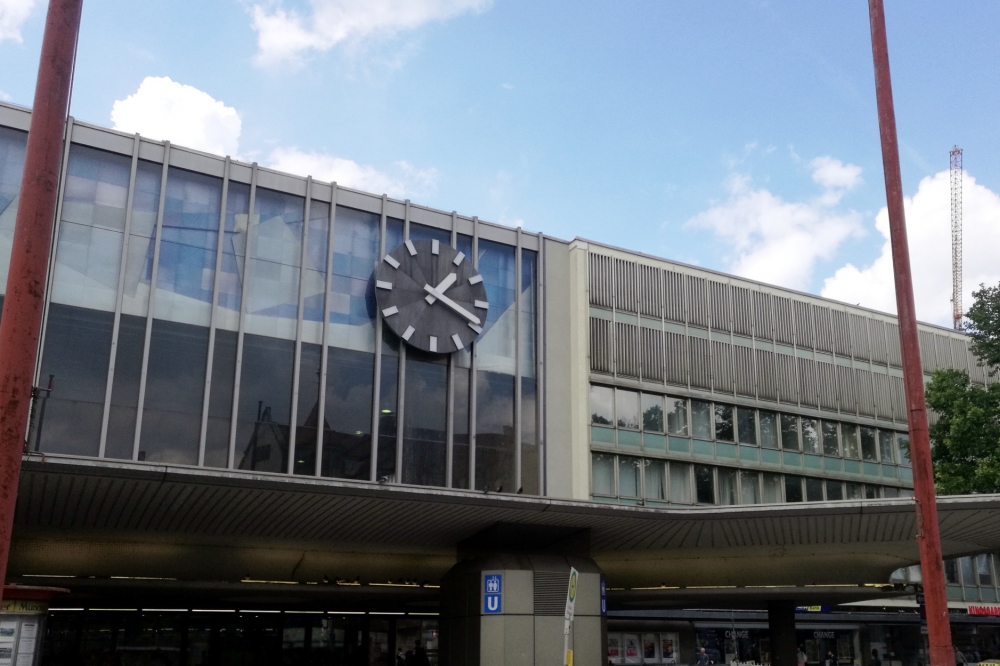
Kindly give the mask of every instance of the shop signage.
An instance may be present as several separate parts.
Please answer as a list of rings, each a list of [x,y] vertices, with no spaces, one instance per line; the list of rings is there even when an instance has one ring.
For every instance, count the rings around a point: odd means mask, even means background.
[[[971,605],[971,603],[968,608],[968,615],[989,616],[1000,616],[1000,606]]]
[[[813,634],[814,638],[819,639],[831,639],[835,638],[835,631],[814,631]]]
[[[47,603],[39,601],[19,600],[4,600],[0,606],[0,613],[23,614],[44,614],[47,610]]]
[[[484,574],[484,614],[498,614],[502,613],[502,595],[503,591],[502,574]]]
[[[607,613],[606,585],[606,581],[602,578],[600,583],[601,607],[601,615],[606,617]]]
[[[803,613],[830,613],[830,606],[797,606],[795,609],[796,612]]]

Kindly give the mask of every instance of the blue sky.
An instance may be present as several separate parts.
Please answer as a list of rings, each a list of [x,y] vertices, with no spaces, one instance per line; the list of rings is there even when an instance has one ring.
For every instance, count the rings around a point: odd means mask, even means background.
[[[893,307],[883,229],[877,223],[884,199],[866,3],[862,0],[742,2],[451,0],[218,0],[214,2],[89,0],[85,4],[72,106],[75,118],[202,147],[368,189],[384,189],[417,202],[568,238],[579,236],[892,311]],[[918,313],[923,319],[947,323],[950,306],[947,188],[948,149],[955,143],[965,148],[966,291],[980,281],[1000,281],[1000,173],[997,110],[1000,106],[1000,3],[951,3],[887,0],[887,21],[904,179],[918,275]],[[0,98],[30,106],[43,22],[43,2],[0,0]],[[140,86],[148,77],[169,77],[157,90]],[[135,97],[112,119],[114,103]]]

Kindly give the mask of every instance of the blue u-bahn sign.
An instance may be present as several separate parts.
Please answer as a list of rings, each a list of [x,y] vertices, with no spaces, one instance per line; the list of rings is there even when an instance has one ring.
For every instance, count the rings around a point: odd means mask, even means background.
[[[484,574],[484,614],[498,614],[502,613],[502,597],[503,589],[502,574]]]

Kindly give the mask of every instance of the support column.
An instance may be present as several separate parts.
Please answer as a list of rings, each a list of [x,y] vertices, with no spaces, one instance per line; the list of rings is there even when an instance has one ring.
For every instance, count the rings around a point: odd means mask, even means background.
[[[769,632],[771,644],[771,666],[796,666],[798,646],[796,642],[795,623],[795,603],[787,601],[770,601],[768,605],[768,614]]]

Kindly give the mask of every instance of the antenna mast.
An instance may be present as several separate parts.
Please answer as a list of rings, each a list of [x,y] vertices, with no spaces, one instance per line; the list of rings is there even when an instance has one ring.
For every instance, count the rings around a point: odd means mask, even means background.
[[[952,256],[952,281],[953,325],[956,330],[961,330],[963,317],[962,296],[962,172],[963,150],[956,145],[950,151],[951,220]]]

